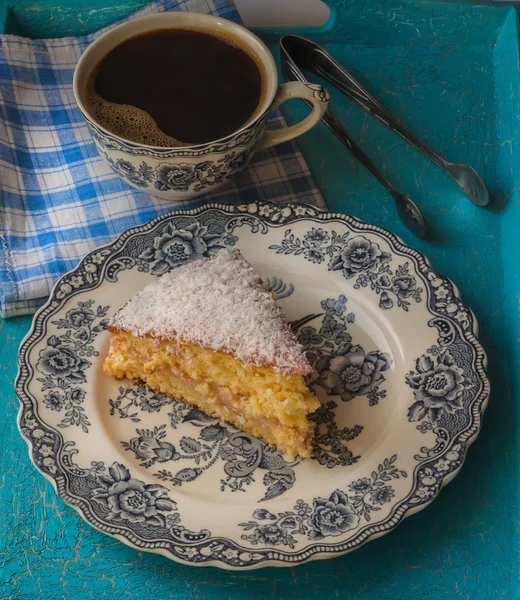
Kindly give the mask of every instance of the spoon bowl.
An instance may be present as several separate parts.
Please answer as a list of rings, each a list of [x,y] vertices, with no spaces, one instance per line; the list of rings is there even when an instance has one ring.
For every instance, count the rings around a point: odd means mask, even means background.
[[[401,193],[394,194],[394,196],[397,212],[403,223],[414,235],[420,239],[426,238],[428,231],[427,223],[419,208],[417,206],[409,197]]]
[[[489,202],[489,193],[483,180],[471,166],[461,163],[447,163],[445,169],[448,174],[455,180],[464,194],[475,204],[479,206],[486,206]]]

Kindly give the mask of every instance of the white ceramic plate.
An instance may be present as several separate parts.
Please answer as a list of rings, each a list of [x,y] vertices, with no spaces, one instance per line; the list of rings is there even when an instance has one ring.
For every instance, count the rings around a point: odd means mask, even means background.
[[[394,528],[402,518],[424,508],[459,471],[470,443],[476,438],[489,394],[485,354],[476,337],[477,325],[472,312],[461,302],[454,284],[433,270],[426,259],[386,231],[346,216],[326,214],[305,205],[252,204],[236,207],[214,206],[166,215],[123,234],[118,240],[87,255],[76,269],[59,280],[47,304],[39,311],[20,349],[20,369],[15,387],[21,403],[19,426],[35,465],[54,485],[60,497],[76,509],[89,524],[138,549],[156,552],[184,563],[240,569],[289,565],[345,553]],[[264,444],[169,397],[104,376],[101,367],[109,345],[105,322],[134,293],[166,270],[229,246],[237,247],[270,283],[316,370],[308,380],[323,404],[315,416],[318,430],[314,460],[292,461]]]

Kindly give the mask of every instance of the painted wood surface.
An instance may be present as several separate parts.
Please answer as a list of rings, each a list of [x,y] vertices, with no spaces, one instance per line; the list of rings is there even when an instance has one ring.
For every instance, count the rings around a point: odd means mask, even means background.
[[[518,551],[519,438],[518,434],[520,362],[520,208],[518,186],[520,164],[518,148],[519,122],[518,23],[512,7],[408,0],[335,0],[328,25],[310,34],[355,74],[385,104],[447,159],[471,163],[484,177],[493,195],[492,207],[482,210],[470,204],[452,181],[433,164],[336,93],[331,104],[352,133],[398,187],[417,201],[434,227],[434,238],[419,243],[398,223],[389,196],[321,125],[301,138],[302,149],[332,211],[346,212],[391,230],[428,256],[436,268],[455,280],[465,301],[474,309],[481,326],[481,340],[488,353],[492,395],[480,437],[470,450],[462,472],[441,494],[431,507],[407,520],[392,533],[345,557],[288,569],[269,569],[248,573],[234,573],[176,565],[164,558],[137,552],[93,530],[57,498],[51,486],[30,464],[26,446],[16,430],[17,401],[13,392],[17,348],[30,323],[29,316],[0,323],[0,598],[54,599],[153,598],[205,599],[300,598],[369,600],[510,599],[520,597]],[[112,22],[144,4],[144,0],[80,0],[68,3],[58,0],[0,2],[0,13],[8,33],[45,37],[82,34]],[[275,53],[279,32],[261,32]],[[288,105],[289,122],[303,113],[303,107]]]

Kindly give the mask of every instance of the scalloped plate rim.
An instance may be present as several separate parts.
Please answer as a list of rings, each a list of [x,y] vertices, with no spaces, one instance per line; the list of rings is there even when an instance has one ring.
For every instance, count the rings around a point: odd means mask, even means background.
[[[85,515],[81,507],[64,500],[60,494],[56,479],[41,470],[33,460],[31,439],[22,434],[21,419],[26,408],[18,392],[22,375],[21,351],[34,334],[38,317],[50,306],[57,288],[66,277],[76,271],[88,256],[103,249],[109,248],[137,233],[143,233],[152,229],[156,224],[169,217],[188,216],[198,217],[205,212],[214,209],[230,214],[249,216],[248,207],[265,205],[278,208],[304,206],[316,211],[315,215],[295,216],[291,221],[323,221],[328,222],[336,220],[351,225],[360,230],[382,234],[395,251],[400,246],[415,253],[415,258],[421,260],[452,286],[454,295],[457,299],[462,300],[459,288],[450,278],[437,271],[425,255],[407,244],[397,235],[377,225],[369,224],[351,215],[340,213],[331,213],[321,208],[296,202],[276,203],[263,201],[239,205],[229,205],[217,203],[208,203],[192,209],[180,209],[160,215],[141,225],[137,225],[127,229],[110,242],[95,247],[79,260],[75,267],[63,274],[53,286],[48,300],[34,313],[30,328],[21,341],[18,352],[18,368],[14,384],[15,392],[20,404],[17,414],[17,427],[21,437],[26,443],[30,461],[35,468],[45,479],[51,483],[55,493],[68,506],[74,509],[85,522],[99,532],[114,538],[138,552],[145,552],[162,556],[177,563],[192,567],[217,567],[224,570],[241,571],[273,567],[282,568],[343,556],[358,549],[366,544],[387,534],[401,524],[403,520],[420,512],[432,504],[438,497],[444,487],[455,479],[464,465],[469,449],[480,433],[482,425],[482,418],[488,406],[490,395],[490,382],[487,376],[488,360],[487,353],[478,339],[479,327],[478,321],[473,311],[467,304],[463,303],[472,316],[472,332],[475,337],[471,345],[480,351],[484,373],[481,377],[483,385],[482,393],[487,392],[480,402],[477,430],[465,441],[466,447],[460,465],[442,478],[438,491],[431,499],[407,510],[400,516],[398,522],[381,531],[369,534],[367,538],[353,547],[342,551],[325,551],[313,550],[320,542],[312,542],[299,550],[297,555],[311,550],[311,555],[304,559],[292,560],[269,559],[249,566],[232,566],[218,559],[197,563],[187,561],[162,548],[143,548],[136,545],[126,537],[119,534],[104,531],[89,520]],[[291,556],[291,554],[281,550],[275,550],[278,554]],[[277,224],[272,223],[273,228],[284,225],[283,221]],[[256,217],[262,220],[260,214],[254,213]],[[102,284],[101,280],[91,290]],[[29,369],[27,383],[31,374]]]

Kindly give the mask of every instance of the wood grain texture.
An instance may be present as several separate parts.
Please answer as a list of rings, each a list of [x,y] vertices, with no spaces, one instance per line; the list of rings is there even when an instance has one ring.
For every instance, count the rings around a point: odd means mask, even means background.
[[[485,211],[470,204],[446,175],[343,97],[333,94],[333,107],[355,137],[401,190],[418,202],[434,226],[435,236],[431,242],[418,242],[398,223],[389,196],[321,125],[303,137],[300,144],[332,211],[346,212],[394,231],[411,245],[425,252],[437,269],[453,279],[480,322],[482,342],[488,353],[492,395],[481,435],[469,452],[463,471],[427,510],[403,522],[395,531],[342,558],[288,569],[269,569],[244,573],[185,567],[158,556],[139,553],[92,529],[56,496],[52,488],[30,465],[27,449],[16,428],[17,401],[13,391],[18,345],[29,327],[30,317],[16,318],[0,324],[0,476],[0,598],[97,600],[107,598],[250,599],[254,598],[376,600],[511,599],[520,597],[518,551],[518,422],[520,362],[520,282],[518,233],[520,226],[518,133],[519,93],[517,16],[512,8],[431,2],[336,0],[336,23],[329,33],[314,36],[392,110],[447,159],[469,162],[481,172],[493,193],[493,206]],[[34,34],[62,32],[79,33],[109,22],[140,2],[131,0],[112,6],[105,0],[81,0],[84,11],[76,24],[61,2],[45,0],[38,4],[51,11],[52,22],[45,24],[27,2],[17,4],[16,23]],[[289,121],[301,115],[304,109],[295,105],[287,109]],[[276,34],[269,33],[266,40],[276,42]]]

